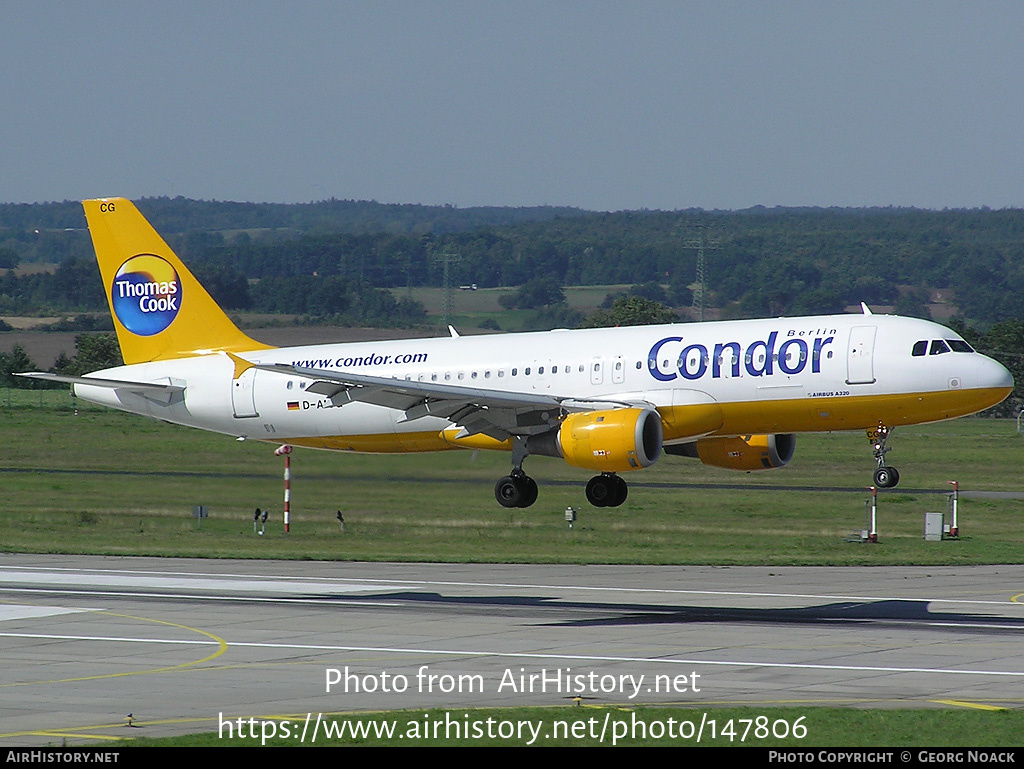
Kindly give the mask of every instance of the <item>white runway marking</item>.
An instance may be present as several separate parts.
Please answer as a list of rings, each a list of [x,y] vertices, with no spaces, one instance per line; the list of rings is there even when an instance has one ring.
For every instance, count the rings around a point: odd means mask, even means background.
[[[476,582],[471,581],[333,577],[316,578],[269,575],[201,573],[131,570],[101,571],[70,568],[36,567],[20,567],[15,570],[0,568],[0,586],[10,583],[19,583],[103,587],[213,590],[252,593],[303,593],[316,595],[353,593],[384,590],[412,590],[418,587],[449,587],[556,591],[574,594],[584,592],[811,600],[816,601],[895,601],[960,605],[1018,606],[1024,611],[1024,603],[1007,600],[959,599],[938,596],[921,598],[896,595],[862,595],[724,590],[694,590],[671,588],[628,587],[538,583]]]
[[[254,575],[158,575],[142,572],[120,572],[46,569],[42,570],[21,569],[17,570],[0,569],[0,585],[25,583],[34,584],[42,583],[56,587],[135,588],[145,589],[223,591],[249,593],[282,593],[341,594],[366,591],[380,588],[363,584],[340,583],[335,581],[312,581],[277,577],[266,577]]]
[[[99,609],[79,608],[70,608],[12,604],[0,604],[0,621],[4,621],[55,616],[76,613],[96,611]]]
[[[656,657],[652,658],[611,655],[592,655],[557,653],[517,652],[502,652],[468,649],[446,649],[277,643],[232,642],[226,641],[228,648],[277,649],[293,651],[340,652],[512,659],[551,660],[598,663],[618,663],[780,669],[819,670],[842,672],[920,673],[929,674],[1009,677],[1024,678],[1024,671],[856,665],[847,665],[812,663],[786,663],[743,660],[710,660],[695,658]],[[94,642],[127,642],[131,643],[217,646],[217,642],[201,639],[194,640],[138,638],[115,636],[80,636],[56,634],[0,633],[0,637],[51,640]]]

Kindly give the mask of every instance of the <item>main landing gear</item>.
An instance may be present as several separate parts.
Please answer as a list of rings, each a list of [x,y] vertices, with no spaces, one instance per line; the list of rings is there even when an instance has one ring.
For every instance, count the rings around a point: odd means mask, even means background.
[[[495,496],[497,501],[506,508],[523,508],[531,506],[536,501],[538,494],[538,487],[535,481],[520,470],[513,470],[511,475],[499,479],[495,486]]]
[[[873,454],[876,460],[877,467],[874,473],[874,485],[879,488],[893,488],[898,484],[900,477],[897,468],[886,465],[885,454],[891,449],[885,445],[891,430],[880,422],[877,429],[868,431],[868,438],[873,442],[874,450]]]
[[[495,497],[499,504],[507,508],[525,508],[534,504],[538,495],[538,487],[535,481],[522,471],[522,464],[528,454],[525,436],[514,436],[512,454],[513,468],[510,475],[499,479],[495,486]]]
[[[538,487],[535,481],[524,473],[522,466],[523,462],[528,454],[525,437],[515,436],[513,440],[512,460],[513,468],[510,474],[497,481],[494,491],[497,502],[505,508],[525,508],[535,504],[538,494]],[[586,488],[586,495],[589,502],[596,507],[616,507],[624,503],[628,494],[628,485],[615,473],[603,473],[590,479]]]
[[[586,489],[586,495],[589,502],[596,507],[616,507],[620,505],[626,500],[628,493],[628,487],[625,481],[617,475],[612,473],[604,473],[592,478],[588,483]]]

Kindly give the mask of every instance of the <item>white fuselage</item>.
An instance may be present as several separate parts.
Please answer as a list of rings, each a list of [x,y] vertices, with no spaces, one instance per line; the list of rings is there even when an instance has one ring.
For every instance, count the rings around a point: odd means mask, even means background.
[[[546,394],[577,399],[618,399],[651,404],[663,416],[666,443],[683,442],[704,436],[865,429],[882,422],[890,426],[936,421],[976,412],[1004,399],[1013,382],[1003,365],[976,352],[932,345],[937,341],[962,339],[949,329],[928,321],[880,315],[824,316],[406,340],[280,348],[239,354],[248,361],[495,391]],[[99,377],[177,385],[185,390],[155,397],[77,383],[75,394],[89,401],[185,425],[245,438],[344,450],[396,452],[452,448],[440,435],[451,423],[435,416],[406,420],[402,411],[364,403],[337,405],[330,398],[306,392],[312,378],[251,368],[235,379],[235,367],[227,355],[217,354],[125,366],[94,373]],[[687,408],[711,403],[720,406],[720,424],[694,423]],[[928,352],[914,355],[914,346],[923,342]]]

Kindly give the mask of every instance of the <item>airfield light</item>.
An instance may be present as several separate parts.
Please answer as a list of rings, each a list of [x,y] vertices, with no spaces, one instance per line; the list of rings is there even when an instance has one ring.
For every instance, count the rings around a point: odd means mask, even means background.
[[[871,504],[870,529],[868,536],[868,541],[871,543],[878,543],[878,537],[876,524],[877,518],[877,488],[873,486],[868,487],[872,494]]]
[[[951,499],[952,521],[949,533],[951,538],[956,538],[959,536],[958,521],[958,481],[949,481],[948,483],[953,486],[953,490]]]

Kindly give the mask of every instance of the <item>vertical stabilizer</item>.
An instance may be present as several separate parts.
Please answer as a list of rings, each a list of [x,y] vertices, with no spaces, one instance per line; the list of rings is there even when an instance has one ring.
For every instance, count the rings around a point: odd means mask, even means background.
[[[123,357],[126,364],[186,357],[220,351],[241,352],[272,348],[250,338],[239,330],[142,215],[131,201],[121,198],[86,200],[83,205]]]

